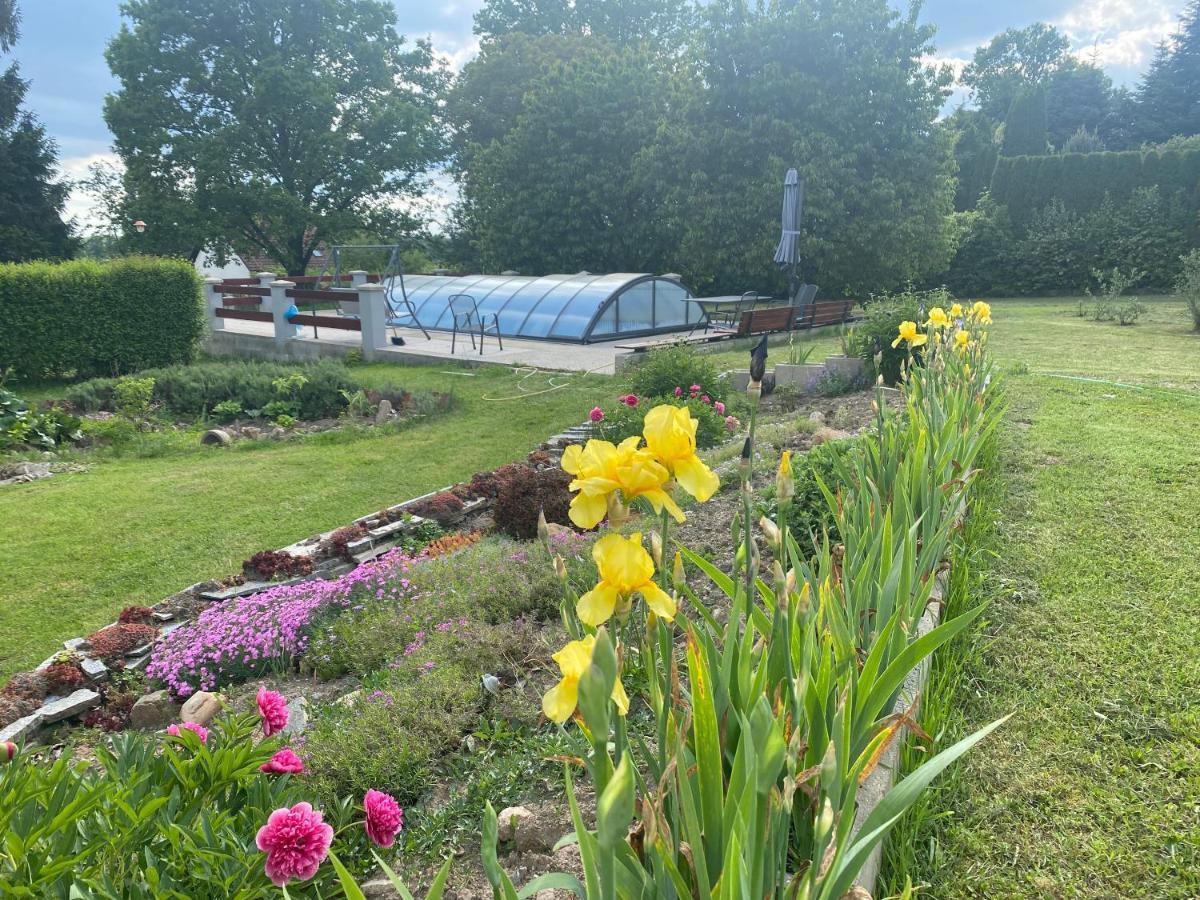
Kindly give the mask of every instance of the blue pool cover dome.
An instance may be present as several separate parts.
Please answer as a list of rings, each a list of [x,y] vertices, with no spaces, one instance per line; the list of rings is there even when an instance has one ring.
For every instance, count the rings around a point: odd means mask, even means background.
[[[461,293],[473,298],[489,326],[492,314],[498,315],[501,334],[506,337],[554,340],[586,343],[693,328],[701,316],[698,308],[687,301],[692,294],[674,276],[628,273],[600,275],[580,273],[572,275],[523,276],[519,275],[404,275],[403,287],[416,312],[417,319],[426,329],[448,331],[454,326],[448,298]],[[389,287],[400,312],[401,289],[398,278]]]

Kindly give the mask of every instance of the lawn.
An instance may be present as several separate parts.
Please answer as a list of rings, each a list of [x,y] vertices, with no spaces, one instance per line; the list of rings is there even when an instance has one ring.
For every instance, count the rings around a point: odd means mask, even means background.
[[[986,627],[960,653],[949,733],[960,733],[1012,711],[1015,717],[966,762],[931,803],[945,815],[925,822],[913,836],[916,853],[902,873],[928,884],[926,895],[941,898],[1094,897],[1192,898],[1200,895],[1200,661],[1195,642],[1200,629],[1200,480],[1196,476],[1196,450],[1200,435],[1200,337],[1188,333],[1181,304],[1158,299],[1138,326],[1123,328],[1076,317],[1070,300],[996,301],[992,345],[1009,375],[1009,400],[989,543],[975,558],[977,597],[991,599]]]
[[[275,548],[524,455],[553,433],[577,422],[604,392],[607,380],[599,376],[531,374],[506,368],[406,367],[378,364],[355,369],[365,383],[454,391],[459,403],[452,413],[395,433],[328,433],[286,443],[265,443],[219,450],[197,447],[159,457],[96,459],[85,471],[3,489],[0,546],[4,548],[0,587],[0,676],[37,664],[67,639],[108,623],[124,605],[158,600],[194,582],[240,570],[240,562],[259,549]]]

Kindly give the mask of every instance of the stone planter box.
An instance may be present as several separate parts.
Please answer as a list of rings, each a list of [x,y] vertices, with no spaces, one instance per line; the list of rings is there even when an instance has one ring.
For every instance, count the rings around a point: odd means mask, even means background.
[[[777,387],[793,387],[803,392],[813,391],[826,373],[826,367],[822,364],[785,364],[781,363],[776,365],[774,370]]]
[[[825,367],[830,371],[848,378],[861,378],[866,376],[866,363],[861,357],[851,357],[840,355],[826,357]]]

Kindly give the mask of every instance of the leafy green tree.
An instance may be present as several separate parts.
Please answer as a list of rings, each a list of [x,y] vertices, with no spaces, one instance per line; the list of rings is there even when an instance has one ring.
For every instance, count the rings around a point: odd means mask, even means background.
[[[667,186],[663,202],[655,208],[665,228],[680,234],[676,268],[696,290],[723,292],[784,288],[784,278],[770,262],[778,239],[781,190],[785,170],[794,165],[807,182],[801,241],[803,278],[821,286],[823,293],[861,295],[920,278],[945,266],[950,250],[949,218],[954,196],[952,134],[935,124],[951,75],[924,65],[934,30],[918,23],[916,10],[898,14],[885,0],[812,0],[761,7],[736,0],[724,0],[708,5],[682,98],[672,102],[672,115],[660,128],[653,148],[634,162],[645,184]]]
[[[71,228],[61,217],[70,185],[54,181],[57,164],[56,148],[34,116],[21,108],[29,85],[20,76],[18,66],[14,63],[0,73],[0,262],[16,262],[34,259],[59,259],[71,257],[78,247]],[[0,0],[0,52],[8,52],[19,37],[19,15],[14,0]]]
[[[1039,86],[1034,88],[1021,90],[1013,101],[1010,111],[1005,121],[1002,148],[1002,154],[1006,156],[1033,155],[1045,155],[1047,148],[1047,133],[1046,94],[1044,89]]]
[[[695,4],[689,0],[557,0],[487,0],[475,17],[475,32],[485,40],[512,33],[535,35],[588,35],[606,39],[620,46],[651,41],[671,46],[679,41],[694,20]]]
[[[1062,145],[1061,149],[1063,153],[1087,153],[1100,152],[1106,149],[1104,142],[1096,131],[1089,130],[1086,126],[1081,125]]]
[[[449,78],[425,41],[409,45],[395,31],[395,6],[378,0],[129,0],[121,8],[131,21],[110,43],[106,58],[121,88],[106,101],[105,116],[125,166],[124,187],[127,194],[171,209],[192,209],[195,219],[174,219],[191,240],[260,247],[296,274],[305,272],[316,245],[362,229],[393,234],[413,226],[411,219],[396,212],[401,201],[419,194],[423,173],[445,155],[439,105]]]
[[[988,188],[999,152],[999,148],[996,142],[996,126],[988,116],[979,110],[971,110],[959,107],[947,118],[946,125],[954,135],[955,158],[958,168],[955,198],[955,211],[974,209],[982,194]]]
[[[1139,140],[1150,143],[1161,143],[1177,135],[1186,136],[1200,134],[1200,0],[1192,0],[1181,17],[1179,30],[1159,46],[1149,69],[1138,86],[1136,93],[1134,133]]]
[[[469,108],[466,125],[468,135],[487,134],[487,143],[470,145],[467,165],[457,168],[462,198],[457,213],[459,225],[468,234],[479,263],[487,270],[515,269],[529,274],[562,271],[635,271],[658,267],[665,235],[654,212],[654,194],[631,171],[631,162],[651,142],[666,111],[666,82],[649,55],[637,49],[620,50],[604,40],[581,42],[523,90],[520,113],[473,119]],[[518,71],[523,64],[503,59],[506,53],[523,54],[530,41],[522,39],[489,47],[481,64],[468,71],[460,95],[478,96],[477,78],[486,82],[512,62]]]
[[[1048,141],[1056,148],[1062,148],[1069,138],[1081,129],[1096,134],[1107,133],[1112,126],[1113,94],[1111,79],[1097,66],[1069,59],[1053,71],[1045,81],[1047,130]]]
[[[1069,60],[1069,41],[1056,27],[1037,22],[1023,29],[1009,28],[975,51],[972,62],[964,68],[960,81],[971,90],[973,100],[982,111],[995,121],[1004,120],[1020,90],[1042,84]]]

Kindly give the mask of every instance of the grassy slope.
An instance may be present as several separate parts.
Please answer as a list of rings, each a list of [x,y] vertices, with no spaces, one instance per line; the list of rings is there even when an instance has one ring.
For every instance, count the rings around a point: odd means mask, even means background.
[[[1200,661],[1194,641],[1200,629],[1200,482],[1195,473],[1200,437],[1200,338],[1187,333],[1180,304],[1156,300],[1142,325],[1122,328],[1063,315],[1070,301],[997,302],[993,346],[1001,360],[1025,362],[1032,374],[1009,377],[1010,410],[1002,442],[1002,487],[990,561],[983,564],[982,591],[994,597],[982,650],[968,655],[957,692],[958,716],[972,728],[1013,710],[1016,716],[965,764],[935,804],[948,814],[918,839],[914,874],[934,897],[1200,897]],[[1049,377],[1042,373],[1064,373],[1136,383],[1176,386],[1173,391],[1139,390]]]
[[[574,423],[608,389],[602,377],[565,376],[554,379],[567,387],[524,399],[492,402],[483,398],[517,396],[519,381],[529,392],[548,388],[545,374],[527,380],[505,368],[472,370],[376,365],[358,369],[366,382],[453,390],[461,403],[453,413],[395,434],[320,435],[300,441],[216,450],[200,447],[158,458],[123,458],[96,461],[88,471],[4,489],[0,504],[0,676],[37,663],[68,638],[108,623],[125,604],[156,601],[193,582],[238,570],[241,561],[256,550],[281,546],[379,508],[465,478],[478,471],[521,457],[552,433]]]

